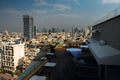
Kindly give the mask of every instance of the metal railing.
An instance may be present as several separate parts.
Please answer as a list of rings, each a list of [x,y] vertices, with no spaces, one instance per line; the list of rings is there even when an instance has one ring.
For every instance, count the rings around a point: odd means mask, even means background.
[[[95,22],[94,24],[93,22],[93,26],[103,22],[117,16],[120,15],[120,7],[117,8],[106,15],[100,19]]]

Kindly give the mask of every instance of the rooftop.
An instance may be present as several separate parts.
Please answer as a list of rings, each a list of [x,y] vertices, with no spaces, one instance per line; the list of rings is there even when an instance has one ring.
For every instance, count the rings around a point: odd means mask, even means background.
[[[27,68],[22,75],[21,74],[18,80],[24,79],[20,77],[23,76],[34,76],[38,75],[36,76],[46,76],[48,80],[80,80],[78,79],[85,80],[97,80],[98,75],[96,74],[94,74],[95,73],[97,72],[93,70],[88,72],[90,72],[90,75],[90,76],[94,76],[96,78],[84,78],[84,75],[78,74],[81,72],[79,71],[82,71],[84,73],[87,73],[85,69],[85,72],[80,69],[80,64],[77,64],[74,60],[73,56],[72,56],[66,52],[66,48],[56,48],[55,51],[55,57],[52,57],[50,60],[48,57],[48,61],[45,60],[46,62],[51,62],[57,63],[55,67],[54,67],[52,71],[46,68],[44,68],[44,65],[36,71],[37,66],[40,66],[41,63],[42,66],[42,63],[40,62],[44,62],[44,60],[41,60],[43,61],[40,61],[42,56],[46,56],[45,55],[39,54],[38,55],[31,63]],[[90,53],[88,49],[87,51],[84,52],[84,54],[88,54]],[[31,75],[32,74],[28,74],[32,72],[31,71],[35,73]],[[40,52],[46,54],[46,52],[42,51],[44,52]],[[89,74],[85,74],[85,75],[89,75]],[[93,73],[92,75],[92,71]],[[50,73],[52,74],[49,74]]]

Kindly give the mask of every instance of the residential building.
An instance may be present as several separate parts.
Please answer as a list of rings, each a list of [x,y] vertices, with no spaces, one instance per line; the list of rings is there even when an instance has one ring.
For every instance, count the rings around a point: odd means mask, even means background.
[[[2,67],[2,58],[1,60],[2,56],[2,50],[0,48],[0,70]]]
[[[8,73],[13,74],[15,71],[17,66],[22,64],[22,59],[24,56],[24,44],[22,43],[17,44],[15,43],[4,43],[2,44],[3,48],[2,62],[3,71]]]

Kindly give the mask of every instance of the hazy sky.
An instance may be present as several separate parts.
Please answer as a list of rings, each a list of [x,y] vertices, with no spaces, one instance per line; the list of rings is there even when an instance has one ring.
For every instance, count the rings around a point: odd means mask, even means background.
[[[23,31],[23,19],[22,21],[23,15],[29,14],[27,15],[33,16],[34,20],[34,25],[38,27],[37,28],[41,29],[44,28],[59,27],[67,29],[71,29],[73,27],[78,27],[79,29],[91,25],[96,21],[118,7],[120,7],[120,0],[0,0],[0,32],[6,29],[9,31]]]

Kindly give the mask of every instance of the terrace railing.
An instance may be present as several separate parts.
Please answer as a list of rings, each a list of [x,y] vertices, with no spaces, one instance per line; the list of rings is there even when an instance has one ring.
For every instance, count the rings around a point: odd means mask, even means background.
[[[95,22],[94,24],[93,22],[93,26],[103,22],[117,16],[120,15],[120,7],[117,8],[106,15],[100,19]]]

